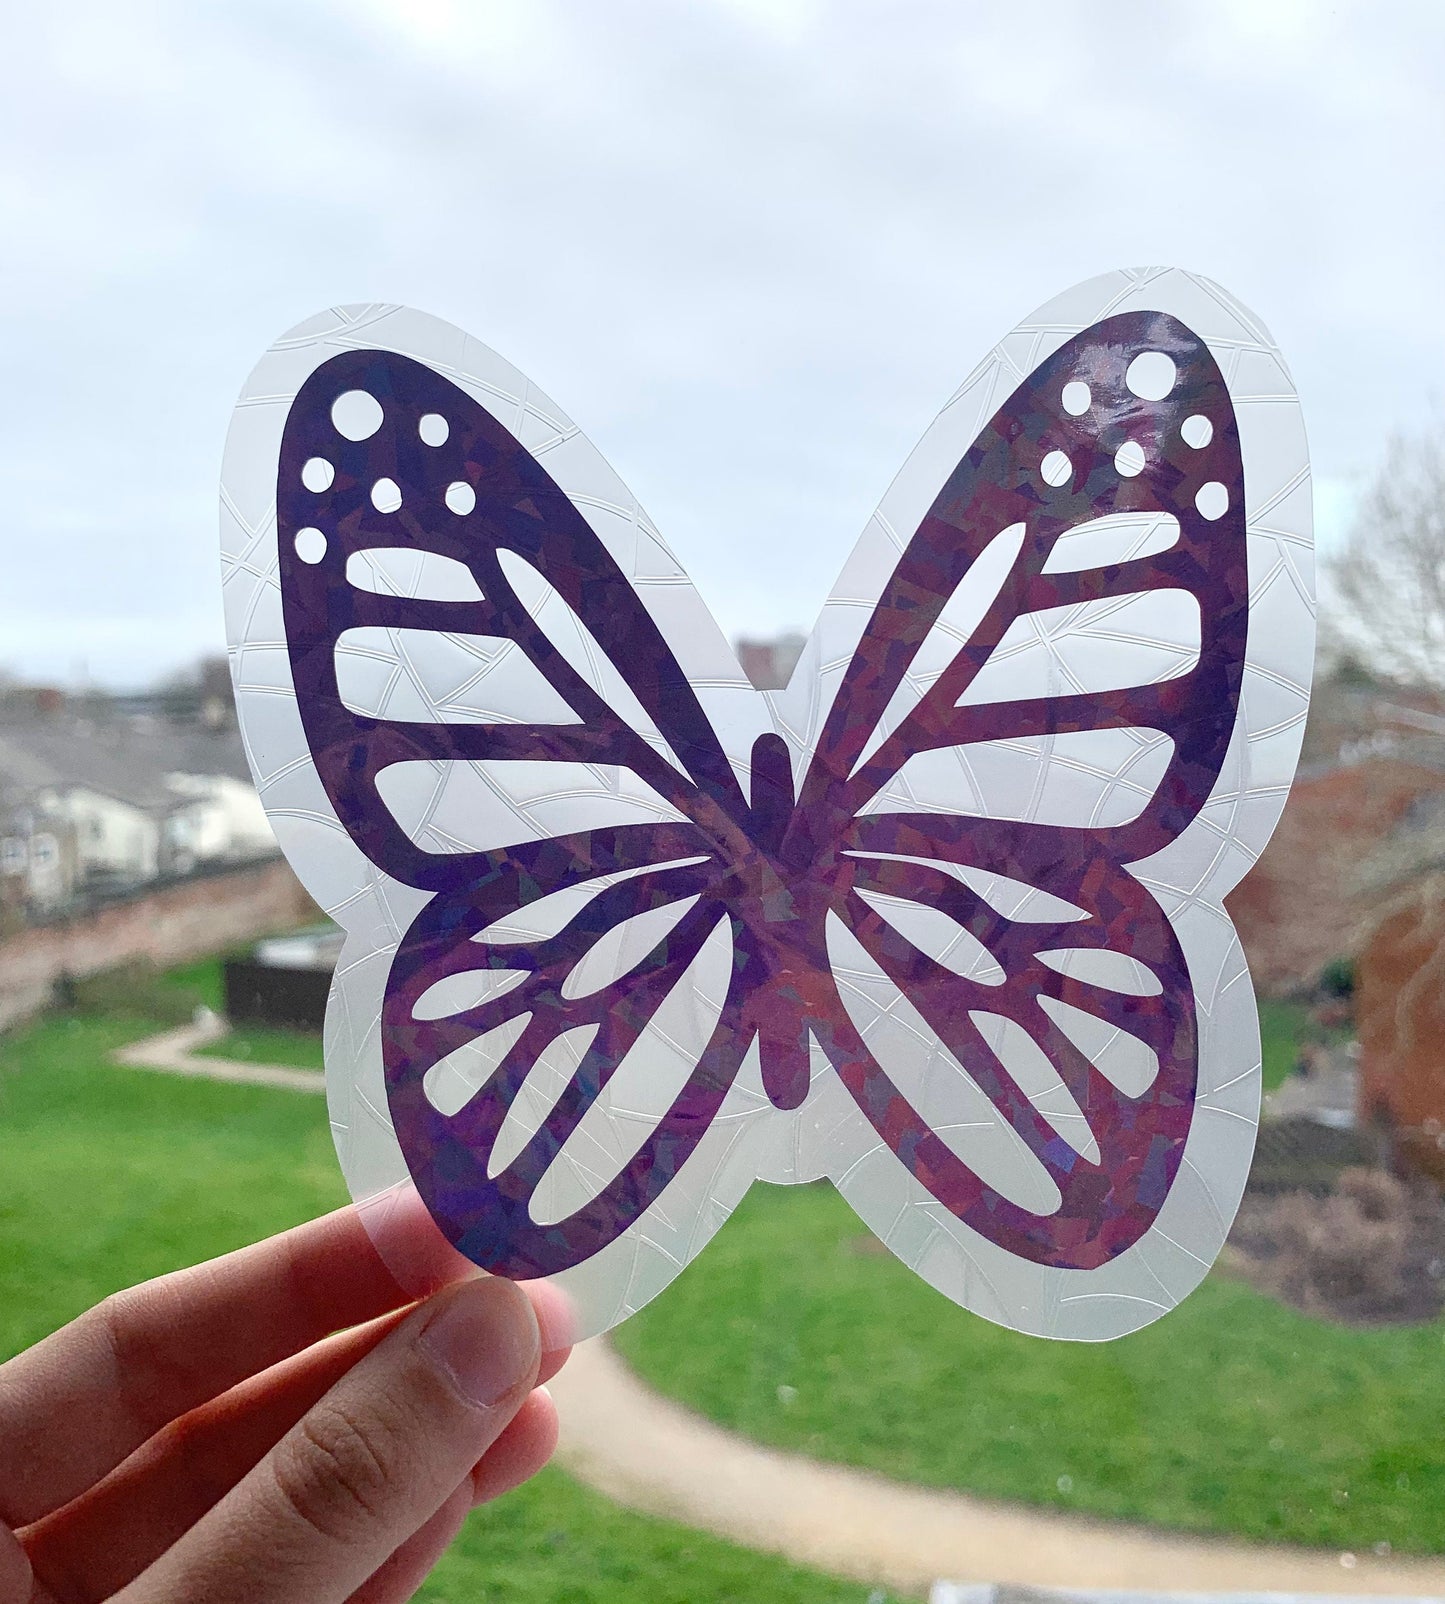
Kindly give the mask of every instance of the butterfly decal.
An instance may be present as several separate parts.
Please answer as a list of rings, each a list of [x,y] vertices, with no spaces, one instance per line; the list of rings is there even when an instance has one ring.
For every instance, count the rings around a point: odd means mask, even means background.
[[[292,331],[253,375],[233,425],[222,501],[228,614],[241,719],[263,799],[298,873],[348,933],[328,1012],[328,1077],[343,1164],[358,1197],[406,1180],[456,1249],[491,1273],[561,1278],[598,1330],[640,1305],[692,1257],[753,1179],[831,1178],[887,1244],[960,1303],[1021,1328],[1090,1337],[1131,1329],[1178,1302],[1216,1253],[1243,1186],[1257,1109],[1257,1024],[1223,894],[1263,846],[1283,799],[1304,719],[1311,642],[1307,474],[1288,375],[1258,323],[1205,280],[1161,270],[1095,280],[1020,327],[947,407],[871,522],[786,692],[755,693],[662,540],[573,425],[497,357],[450,327],[401,308],[345,308]]]

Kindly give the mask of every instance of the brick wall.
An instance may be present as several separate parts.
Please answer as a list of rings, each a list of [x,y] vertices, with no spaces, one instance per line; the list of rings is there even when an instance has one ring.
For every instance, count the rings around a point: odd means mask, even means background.
[[[65,975],[84,976],[126,963],[148,960],[162,968],[202,957],[266,933],[317,919],[317,911],[284,861],[275,859],[197,876],[141,893],[130,899],[25,929],[0,941],[0,1028],[47,1004],[56,981]]]

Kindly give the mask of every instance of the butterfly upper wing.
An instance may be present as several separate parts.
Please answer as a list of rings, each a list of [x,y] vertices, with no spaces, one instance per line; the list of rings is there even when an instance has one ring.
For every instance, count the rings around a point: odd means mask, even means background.
[[[442,374],[398,352],[362,350],[341,353],[316,368],[296,396],[283,437],[277,474],[278,544],[287,641],[298,704],[315,762],[339,816],[377,865],[404,882],[432,889],[484,872],[491,858],[427,851],[402,828],[378,792],[378,776],[400,762],[566,763],[628,769],[673,809],[738,808],[738,783],[692,688],[628,576],[541,462],[505,425]],[[619,679],[655,732],[669,731],[671,760],[643,737],[577,668],[543,626],[549,590],[587,632],[581,642],[619,670]],[[365,399],[378,410],[373,429],[357,440],[344,435],[332,413],[354,396],[366,427]],[[348,671],[379,656],[384,683]],[[433,663],[447,637],[461,648]],[[391,709],[399,688],[411,693],[399,713]]]
[[[1175,1187],[1200,1105],[1200,1005],[1222,981],[1219,943],[1182,948],[1180,902],[1217,908],[1240,840],[1257,853],[1272,821],[1258,811],[1260,789],[1223,774],[1239,744],[1253,583],[1260,584],[1260,551],[1250,552],[1238,395],[1254,388],[1222,370],[1239,352],[1217,351],[1157,294],[1125,292],[1081,329],[1033,319],[1033,359],[944,479],[906,542],[864,541],[883,593],[844,655],[825,636],[816,664],[842,663],[797,809],[811,857],[837,863],[828,945],[843,1004],[819,1038],[858,1108],[928,1198],[993,1249],[1051,1271],[1100,1271],[1150,1234]],[[1283,743],[1297,742],[1308,672],[1297,663],[1309,615],[1293,619],[1285,656],[1295,660]],[[1233,1209],[1227,1190],[1243,1168],[1229,1160],[1210,1206],[1211,1256]],[[840,1184],[868,1216],[898,1217],[869,1192],[880,1184],[855,1166]],[[1175,855],[1171,920],[1137,865]],[[1269,495],[1257,411],[1251,418],[1255,511],[1280,498]],[[1276,367],[1274,408],[1293,413],[1287,378]],[[965,964],[938,934],[940,920],[973,957]],[[1232,1111],[1246,1163],[1252,1118]],[[1284,474],[1280,494],[1297,487],[1298,460]]]
[[[446,364],[380,346],[375,329],[319,352],[287,408],[274,461],[277,569],[286,664],[305,747],[292,764],[259,758],[268,799],[308,757],[330,813],[387,883],[419,889],[391,937],[381,998],[363,960],[337,975],[338,1007],[380,1038],[387,1119],[415,1184],[444,1232],[479,1265],[518,1277],[558,1271],[595,1255],[647,1210],[705,1134],[737,1070],[728,911],[716,892],[747,807],[719,733],[718,695],[742,689],[741,673],[706,661],[710,621],[686,616],[691,593],[663,547],[604,483],[593,520],[620,531],[608,543],[583,513],[575,466],[568,494],[547,467],[565,455],[576,432],[557,424],[526,445],[530,396],[504,421],[498,395],[454,382]],[[243,673],[262,631],[242,627],[242,714],[265,741],[262,690]],[[649,583],[685,641],[696,691],[648,605]],[[363,885],[328,904],[348,929],[365,917]]]

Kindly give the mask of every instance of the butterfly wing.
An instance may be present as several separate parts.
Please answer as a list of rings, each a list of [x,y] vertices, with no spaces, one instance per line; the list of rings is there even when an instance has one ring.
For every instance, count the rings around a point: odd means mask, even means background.
[[[1220,901],[1263,845],[1281,803],[1304,720],[1311,639],[1304,447],[1287,375],[1259,325],[1205,281],[1176,275],[1120,275],[1074,293],[1015,332],[962,390],[895,487],[824,614],[811,667],[827,680],[797,822],[816,861],[836,856],[827,944],[841,1003],[817,1034],[857,1113],[835,1117],[829,1166],[852,1203],[921,1271],[962,1301],[1013,1324],[1070,1335],[1111,1334],[1171,1307],[1217,1252],[1243,1186],[1257,1110],[1257,1037],[1243,964]],[[881,589],[865,624],[842,602]],[[879,1167],[877,1142],[903,1162]]]
[[[436,321],[395,309],[350,309],[288,336],[254,377],[236,417],[226,481],[227,583],[239,705],[262,796],[299,871],[349,934],[327,1020],[343,1158],[354,1193],[365,1197],[408,1174],[448,1239],[485,1269],[522,1277],[563,1271],[604,1254],[646,1214],[706,1136],[738,1072],[730,914],[719,889],[748,809],[722,734],[746,752],[763,709],[669,553],[587,443],[547,402],[484,349]],[[702,1196],[681,1200],[649,1259],[649,1291],[686,1256],[667,1233],[695,1242],[723,1216]],[[632,1269],[597,1297],[631,1297]],[[612,1307],[581,1310],[584,1323],[610,1323]]]

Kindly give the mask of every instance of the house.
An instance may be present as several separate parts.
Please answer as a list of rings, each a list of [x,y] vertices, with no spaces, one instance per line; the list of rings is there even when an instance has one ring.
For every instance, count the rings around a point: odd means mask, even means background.
[[[12,882],[25,864],[25,902],[35,913],[80,895],[123,891],[155,879],[185,874],[201,866],[273,855],[277,848],[250,779],[240,738],[234,730],[177,726],[161,720],[129,717],[89,718],[62,715],[0,723],[0,842],[0,859],[9,863]]]
[[[49,913],[65,906],[74,897],[77,878],[76,833],[66,820],[38,811],[24,802],[0,793],[0,929],[24,922],[27,913]]]
[[[1410,759],[1357,753],[1353,761],[1301,768],[1275,832],[1259,861],[1225,902],[1240,936],[1255,984],[1267,994],[1281,995],[1311,990],[1327,964],[1357,955],[1371,904],[1362,874],[1424,799],[1445,793],[1445,764],[1426,762],[1423,750]]]
[[[174,864],[183,858],[193,864],[262,856],[276,851],[276,842],[260,798],[249,779],[242,780],[228,774],[191,774],[174,772],[164,777],[172,793],[189,805],[178,806],[172,820],[171,852]]]

